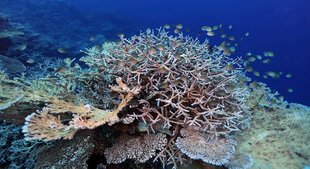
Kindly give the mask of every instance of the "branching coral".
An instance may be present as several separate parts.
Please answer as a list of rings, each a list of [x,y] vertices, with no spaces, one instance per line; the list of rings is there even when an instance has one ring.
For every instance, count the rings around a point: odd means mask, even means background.
[[[102,47],[98,46],[85,50],[86,56],[80,59],[90,67],[86,72],[81,71],[77,81],[81,87],[79,95],[88,101],[89,105],[77,105],[58,100],[51,100],[49,105],[41,112],[28,116],[23,130],[27,139],[33,139],[52,140],[62,138],[70,139],[77,129],[93,129],[98,126],[105,124],[111,125],[121,121],[132,126],[142,123],[146,125],[146,133],[121,137],[121,139],[131,143],[136,139],[141,145],[130,150],[124,146],[120,146],[116,152],[112,152],[121,143],[115,143],[112,147],[107,149],[105,155],[110,163],[120,163],[127,159],[133,159],[138,162],[143,162],[154,156],[154,151],[160,151],[154,159],[155,161],[159,159],[164,163],[173,163],[175,168],[178,161],[182,159],[182,152],[193,159],[201,159],[206,162],[217,165],[221,165],[227,162],[234,152],[235,148],[235,143],[230,136],[235,133],[240,132],[240,128],[248,123],[249,116],[246,103],[249,91],[246,84],[247,80],[241,68],[241,59],[235,59],[229,58],[216,48],[211,49],[208,41],[201,43],[196,39],[185,37],[181,34],[176,37],[171,36],[161,28],[157,32],[151,31],[143,32],[139,35],[127,39],[122,37],[120,43],[105,43]],[[151,147],[151,154],[141,160],[137,150],[145,145],[141,139],[160,135],[167,133],[165,145],[159,148]],[[41,125],[56,134],[47,139],[45,134],[49,134],[49,130],[40,136],[40,128],[33,127]],[[196,130],[191,134],[186,134],[189,128]],[[63,119],[63,114],[70,114],[69,119]],[[121,100],[115,98],[115,93],[120,94]],[[115,107],[111,110],[101,110],[109,107]],[[123,154],[119,157],[111,154]],[[70,74],[70,78],[74,78],[74,74]],[[106,90],[109,85],[111,90]],[[138,140],[137,136],[143,135]],[[93,102],[97,106],[91,106]],[[63,120],[68,121],[66,125]]]

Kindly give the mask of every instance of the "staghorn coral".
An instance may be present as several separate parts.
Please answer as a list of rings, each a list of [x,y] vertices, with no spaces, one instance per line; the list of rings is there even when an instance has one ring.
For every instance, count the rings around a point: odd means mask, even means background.
[[[111,86],[112,90],[121,94],[122,100],[120,104],[116,108],[112,110],[104,110],[98,109],[89,105],[83,105],[77,106],[71,103],[66,102],[55,99],[52,99],[50,104],[41,111],[37,111],[36,113],[33,113],[26,117],[26,121],[23,127],[23,131],[26,140],[43,140],[47,141],[61,139],[61,138],[68,139],[72,139],[77,130],[82,129],[94,129],[94,128],[104,124],[108,124],[111,125],[120,120],[117,115],[138,92],[140,87],[130,89],[122,82],[120,78],[117,81],[119,86]],[[63,114],[68,112],[72,113],[72,118],[68,119],[69,123],[67,125],[62,123],[62,119],[58,115]]]
[[[213,164],[216,165],[222,165],[228,162],[229,159],[231,158],[235,151],[236,142],[235,141],[231,139],[221,138],[213,138],[209,136],[208,135],[192,129],[183,128],[181,131],[181,136],[183,137],[179,137],[176,141],[176,145],[180,150],[182,152],[188,156],[193,159],[200,159],[207,163]]]
[[[105,150],[104,154],[107,159],[107,163],[111,163],[118,164],[123,162],[127,159],[132,159],[136,162],[139,163],[143,163],[147,161],[156,155],[156,151],[160,151],[163,150],[167,142],[167,139],[165,134],[160,133],[158,134],[151,134],[138,137],[132,136],[121,136],[112,147],[105,149]]]

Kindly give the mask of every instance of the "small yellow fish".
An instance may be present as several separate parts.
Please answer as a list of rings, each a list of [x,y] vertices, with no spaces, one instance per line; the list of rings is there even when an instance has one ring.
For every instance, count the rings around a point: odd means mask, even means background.
[[[286,78],[291,78],[293,75],[291,73],[287,73],[289,74],[286,74]]]
[[[95,36],[91,36],[89,39],[89,41],[93,41],[97,38]]]
[[[257,71],[253,71],[253,74],[258,77],[260,76],[260,73]]]
[[[291,92],[292,94],[293,90],[292,88],[288,88],[287,90],[290,94]]]
[[[267,56],[271,57],[274,57],[274,53],[271,51],[264,51],[263,55],[264,53],[264,56],[269,57]]]
[[[248,57],[247,61],[252,62],[256,61],[256,57],[250,56],[252,57]]]
[[[253,71],[253,67],[249,66],[248,67],[247,66],[245,70],[248,72],[252,72]]]
[[[30,58],[25,61],[30,64],[34,64],[36,61],[33,59]]]
[[[204,26],[200,29],[203,31],[212,31],[212,28],[209,26]]]
[[[154,55],[156,53],[155,48],[152,47],[148,49],[148,53],[152,55]]]
[[[182,24],[178,24],[174,26],[178,29],[182,29],[183,27],[183,25]]]
[[[228,64],[223,68],[230,71],[235,69],[234,68],[233,65],[229,64]]]
[[[65,54],[67,52],[66,49],[62,48],[58,48],[57,51],[62,54]]]
[[[236,40],[235,39],[235,37],[233,36],[229,36],[228,39],[232,41]]]
[[[266,59],[262,60],[262,63],[266,64],[270,64],[271,62],[271,60],[269,59]]]
[[[265,79],[268,79],[268,76],[267,75],[263,75],[264,80]]]
[[[126,36],[122,33],[119,33],[117,36],[122,39],[123,38]]]
[[[262,56],[260,55],[256,55],[256,58],[260,60],[262,59]]]
[[[165,24],[164,27],[166,29],[170,29],[170,25],[169,24]]]
[[[273,78],[278,78],[281,76],[279,74],[273,71],[270,71],[266,72],[266,74]]]
[[[69,69],[65,66],[62,66],[58,68],[54,71],[58,73],[63,73]]]
[[[17,50],[24,51],[27,47],[27,43],[24,43],[22,44],[17,47],[19,49]]]
[[[231,47],[229,47],[229,49],[231,52],[235,52],[236,50],[237,49],[233,46]]]
[[[216,25],[212,27],[212,30],[218,30],[218,26]]]
[[[211,31],[206,33],[208,34],[207,35],[211,37],[216,35],[215,34],[215,33]]]
[[[174,29],[174,33],[178,34],[179,32],[180,34],[180,30],[178,29]]]

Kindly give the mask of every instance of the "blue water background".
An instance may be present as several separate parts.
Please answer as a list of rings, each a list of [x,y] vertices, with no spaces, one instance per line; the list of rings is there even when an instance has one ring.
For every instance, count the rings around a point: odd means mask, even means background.
[[[91,1],[83,0],[71,0],[71,4],[86,12],[108,11],[129,21],[131,28],[135,28],[139,34],[139,30],[149,28],[155,28],[167,23],[171,25],[175,24],[182,23],[185,29],[190,27],[190,32],[194,37],[200,30],[201,26],[208,25],[222,24],[226,26],[232,24],[233,28],[230,32],[238,37],[243,36],[245,32],[250,32],[250,37],[241,42],[236,55],[239,56],[243,55],[247,52],[251,52],[254,54],[262,54],[263,51],[274,51],[275,57],[270,65],[256,64],[253,67],[261,72],[270,71],[282,71],[284,74],[289,72],[293,74],[292,78],[288,79],[283,76],[279,79],[267,79],[253,77],[253,74],[248,74],[255,80],[265,82],[273,89],[279,91],[289,102],[297,102],[310,105],[310,40],[310,0],[254,0],[250,1],[242,0],[193,0],[189,1],[183,0],[103,0],[95,0]],[[286,92],[288,88],[292,88],[295,92],[291,93]],[[214,38],[214,44],[218,44],[217,39]],[[213,38],[210,38],[212,44]],[[130,25],[124,25],[125,27]]]
[[[261,77],[257,78],[250,73],[248,74],[253,80],[265,82],[274,90],[278,91],[290,102],[296,102],[310,105],[310,61],[309,57],[310,49],[310,0],[304,0],[202,0],[100,0],[25,0],[22,2],[30,2],[45,6],[39,11],[37,7],[28,14],[24,7],[30,5],[26,3],[20,3],[21,0],[3,0],[3,2],[12,2],[17,1],[16,6],[23,6],[15,8],[16,12],[20,14],[18,19],[12,17],[20,23],[23,19],[31,24],[35,22],[37,27],[42,25],[41,35],[51,32],[58,34],[53,37],[52,44],[59,45],[66,45],[76,46],[77,56],[70,53],[68,55],[75,57],[81,57],[79,50],[96,44],[88,41],[89,37],[85,37],[85,41],[77,37],[76,44],[72,43],[74,35],[81,33],[81,36],[85,36],[83,30],[96,34],[103,33],[107,40],[117,40],[116,32],[120,30],[127,36],[137,34],[142,30],[149,28],[157,28],[165,24],[175,25],[180,23],[184,25],[184,30],[190,29],[189,35],[196,36],[202,26],[223,24],[224,30],[240,39],[246,32],[250,32],[250,36],[239,42],[239,46],[233,57],[243,56],[248,52],[262,55],[263,51],[273,51],[275,54],[271,64],[267,65],[258,62],[254,64],[254,68],[260,72],[273,71],[293,74],[292,78],[288,79],[283,76],[278,79],[265,79]],[[118,22],[110,33],[101,31],[101,27],[96,30],[96,26],[100,23],[106,24],[106,18],[113,20]],[[79,20],[79,17],[91,15],[98,15],[98,17],[89,21]],[[55,1],[60,1],[64,4],[69,4],[73,7],[66,11],[67,8],[62,8],[56,5]],[[210,37],[210,42],[215,45],[219,45],[221,38],[217,37]],[[77,20],[67,21],[59,21],[58,18],[74,18]],[[60,24],[65,26],[68,25],[68,29],[58,29]],[[75,28],[70,32],[71,25],[75,25],[81,29]],[[53,49],[54,53],[46,52],[46,54],[57,55],[57,51]],[[51,16],[42,14],[46,8],[46,13],[51,12]],[[287,92],[287,88],[291,88],[295,91],[292,93]],[[230,24],[234,26],[231,30],[227,29]],[[199,38],[203,40],[208,36],[204,35]],[[92,28],[84,26],[88,23]],[[55,5],[48,6],[49,2]],[[67,44],[64,41],[72,40]],[[0,5],[0,13],[2,9]],[[26,13],[22,13],[23,9]]]

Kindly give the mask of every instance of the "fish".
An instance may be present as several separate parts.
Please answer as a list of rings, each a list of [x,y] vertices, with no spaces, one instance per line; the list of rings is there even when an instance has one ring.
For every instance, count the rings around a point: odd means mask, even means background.
[[[291,92],[292,94],[293,90],[292,88],[288,88],[287,90],[290,94]]]
[[[200,28],[202,29],[200,30],[205,31],[209,31],[207,32],[212,31],[212,28],[209,26],[204,26]]]
[[[262,56],[260,55],[256,55],[256,58],[260,60],[262,59]]]
[[[89,39],[89,41],[93,41],[97,38],[95,36],[91,36]]]
[[[152,55],[154,55],[156,53],[155,48],[152,47],[148,49],[148,53]]]
[[[224,69],[229,70],[229,71],[234,70],[234,66],[230,64],[227,64],[224,68]]]
[[[187,33],[191,32],[190,31],[190,28],[188,28],[184,31]]]
[[[24,43],[22,44],[17,47],[18,50],[23,51],[27,48],[28,44],[26,43]]]
[[[219,27],[216,25],[211,28],[214,30],[218,30]]]
[[[247,37],[251,34],[248,32],[246,32],[245,35]]]
[[[230,26],[227,28],[232,29],[232,25],[228,25]]]
[[[182,29],[183,27],[183,25],[182,24],[178,24],[174,26],[178,29]]]
[[[260,76],[260,73],[257,71],[253,71],[253,74],[258,77]]]
[[[271,51],[265,51],[263,52],[264,56],[269,57],[274,57],[274,53]]]
[[[163,51],[164,50],[164,46],[163,45],[159,45],[156,47],[159,51]]]
[[[62,54],[65,54],[67,52],[66,49],[62,48],[58,48],[57,51]]]
[[[273,71],[270,71],[266,72],[267,75],[273,78],[278,78],[281,76],[279,74]]]
[[[64,66],[61,66],[54,71],[58,73],[63,73],[68,70],[68,67]]]
[[[139,122],[138,127],[138,131],[140,132],[144,132],[148,131],[148,125],[147,124],[143,122]]]
[[[253,67],[249,66],[247,67],[246,67],[245,71],[250,72],[254,71],[253,70]]]
[[[25,61],[30,64],[34,64],[36,61],[34,59],[30,58]]]
[[[207,35],[211,37],[216,35],[215,34],[215,33],[211,31],[207,32]]]
[[[248,57],[247,60],[247,61],[252,62],[256,61],[256,57],[250,56],[252,57]]]
[[[264,75],[263,76],[264,79],[268,79],[268,77],[266,74]]]
[[[293,75],[290,73],[288,73],[288,75],[287,73],[285,77],[287,78],[291,78]]]
[[[146,34],[151,34],[151,29],[149,28],[146,29]]]
[[[271,60],[269,59],[266,59],[262,60],[262,63],[266,64],[270,64],[271,62]]]
[[[165,24],[164,27],[166,29],[170,29],[171,28],[169,24]]]
[[[180,34],[180,30],[178,29],[174,29],[174,33],[178,34],[179,32]]]
[[[235,39],[235,37],[233,36],[229,36],[228,39],[232,41],[236,40]]]
[[[226,38],[228,36],[226,34],[222,34],[221,37],[222,38]]]
[[[117,36],[122,39],[123,38],[126,36],[122,33],[119,33]]]

